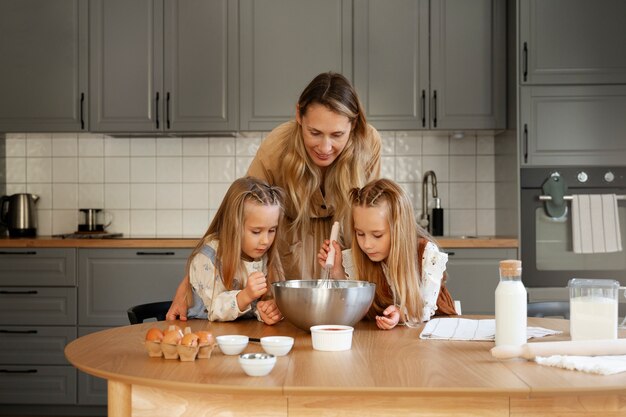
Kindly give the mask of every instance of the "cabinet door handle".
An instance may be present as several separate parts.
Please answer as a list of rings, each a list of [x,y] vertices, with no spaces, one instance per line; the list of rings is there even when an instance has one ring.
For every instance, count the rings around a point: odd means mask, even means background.
[[[527,42],[524,42],[523,47],[523,54],[522,58],[523,66],[523,81],[525,82],[527,81],[528,67],[528,53]]]
[[[455,254],[455,252],[446,252],[444,250],[444,254],[445,253],[450,257],[450,256],[454,256]]]
[[[156,129],[159,129],[159,105],[160,97],[159,92],[156,92],[156,104],[155,108],[156,124]]]
[[[35,255],[38,253],[35,251],[15,252],[0,251],[0,255]]]
[[[433,127],[437,128],[437,90],[434,90],[433,99],[433,110],[432,108],[433,114]]]
[[[171,256],[175,255],[175,252],[144,252],[140,251],[135,253],[137,254],[135,255],[144,256]]]
[[[18,370],[0,369],[0,373],[21,373],[19,374],[26,373],[37,373],[37,371],[36,369]]]
[[[170,127],[170,92],[167,92],[166,95],[166,120],[167,128],[169,131]]]
[[[81,93],[80,100],[80,116],[81,130],[84,130],[85,128],[84,117],[84,93]]]
[[[10,330],[0,329],[0,333],[7,334],[36,334],[39,332],[36,330],[26,330],[22,331],[14,330]]]
[[[422,127],[426,127],[426,91],[422,89],[421,96],[421,113],[422,123]]]
[[[523,137],[524,157],[524,163],[527,163],[528,161],[528,133],[527,124],[524,124],[524,129],[523,133],[524,137]]]
[[[38,294],[38,291],[36,290],[16,291],[0,290],[0,294],[19,295],[34,295]]]

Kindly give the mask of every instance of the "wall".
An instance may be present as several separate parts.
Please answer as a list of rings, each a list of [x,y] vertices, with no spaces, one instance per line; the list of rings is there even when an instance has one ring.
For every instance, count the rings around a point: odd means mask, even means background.
[[[38,204],[39,235],[50,235],[75,232],[80,219],[78,208],[103,208],[112,215],[113,222],[107,231],[120,232],[129,237],[199,237],[204,233],[226,190],[234,179],[244,175],[265,133],[247,133],[232,137],[189,137],[129,138],[90,134],[5,134],[6,155],[0,162],[6,164],[6,194],[25,192],[38,194],[41,198]],[[421,212],[421,180],[423,171],[434,170],[439,182],[438,186],[445,217],[444,229],[445,235],[494,235],[496,226],[494,143],[494,135],[467,132],[460,138],[439,132],[401,131],[383,132],[383,176],[398,181],[410,194],[418,216]]]

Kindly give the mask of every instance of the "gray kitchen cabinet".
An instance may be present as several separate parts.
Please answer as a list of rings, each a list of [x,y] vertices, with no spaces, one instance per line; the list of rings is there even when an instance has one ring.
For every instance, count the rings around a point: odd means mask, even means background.
[[[65,360],[64,353],[65,344],[76,338],[77,310],[76,283],[76,249],[38,249],[4,248],[0,252],[0,331],[2,335],[0,341],[0,409],[10,404],[41,405],[74,405],[76,401],[77,370]]]
[[[108,388],[106,379],[100,378],[78,371],[78,404],[87,406],[96,405],[105,405],[109,402],[107,400]],[[98,331],[106,330],[108,327],[79,327],[78,338]]]
[[[505,127],[505,2],[501,0],[485,0],[470,2],[459,0],[404,0],[391,2],[383,0],[354,0],[354,83],[367,113],[368,121],[380,129],[493,129]]]
[[[597,85],[577,85],[575,86],[525,86],[520,88],[520,121],[519,125],[520,143],[520,157],[522,166],[545,165],[622,165],[626,159],[626,142],[623,137],[626,130],[626,85],[601,86]]]
[[[128,325],[127,309],[134,305],[157,301],[171,300],[179,283],[185,274],[186,261],[192,250],[174,249],[161,250],[149,249],[79,249],[78,256],[79,286],[79,307],[78,320],[79,326],[102,326],[106,327]]]
[[[87,113],[88,87],[88,34],[87,3],[79,0],[57,0],[49,1],[27,0],[0,0],[0,54],[2,61],[0,68],[0,132],[40,131],[55,132],[87,131],[88,127]]]
[[[626,26],[623,22],[626,12],[626,3],[622,0],[601,0],[597,1],[579,0],[519,0],[519,79],[523,85],[556,84],[626,84],[626,49],[623,44],[626,39]]]
[[[238,37],[237,2],[233,0],[210,1],[146,0],[130,2],[122,0],[90,0],[90,100],[91,130],[101,132],[150,132],[219,131],[236,130],[238,121]]]
[[[240,0],[240,80],[241,96],[239,129],[244,130],[270,130],[280,123],[294,118],[296,104],[300,94],[307,84],[319,73],[329,71],[339,72],[352,80],[352,0]]]
[[[449,255],[447,266],[448,279],[446,284],[453,298],[460,301],[463,314],[495,314],[495,290],[499,282],[499,261],[507,259],[517,259],[517,250],[505,248],[476,249],[471,248],[446,248],[445,250]]]

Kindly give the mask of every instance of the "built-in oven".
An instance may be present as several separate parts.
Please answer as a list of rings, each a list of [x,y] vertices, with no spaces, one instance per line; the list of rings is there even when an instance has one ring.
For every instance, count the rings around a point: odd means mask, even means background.
[[[563,167],[551,168],[522,168],[521,173],[521,209],[520,252],[523,270],[523,281],[529,292],[530,301],[542,301],[548,299],[567,299],[568,295],[566,287],[570,278],[601,278],[618,280],[621,287],[626,287],[626,253],[623,249],[617,252],[601,253],[575,253],[573,247],[572,215],[571,205],[573,196],[577,194],[615,194],[617,198],[617,208],[621,238],[626,240],[626,167]],[[556,213],[553,206],[551,210],[547,206],[552,200],[559,201],[563,206],[562,213]],[[623,288],[620,292],[620,316],[626,309]]]

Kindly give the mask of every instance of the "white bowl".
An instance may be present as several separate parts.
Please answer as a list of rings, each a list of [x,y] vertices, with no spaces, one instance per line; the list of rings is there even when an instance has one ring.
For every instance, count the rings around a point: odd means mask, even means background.
[[[323,351],[338,351],[351,350],[351,345],[354,327],[342,325],[317,325],[310,328],[312,339],[312,343],[313,349]]]
[[[237,355],[241,353],[247,347],[249,340],[248,336],[240,335],[224,335],[220,336],[217,336],[216,339],[218,345],[223,353],[227,355]]]
[[[273,368],[276,362],[276,356],[268,353],[250,353],[246,354],[239,355],[239,362],[245,373],[250,376],[264,376],[269,374]]]
[[[268,336],[260,338],[260,342],[265,352],[277,356],[284,356],[289,353],[294,343],[294,338],[286,336]]]

